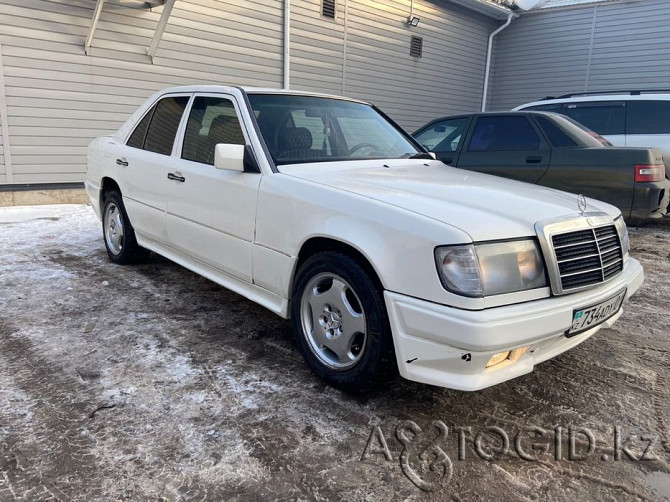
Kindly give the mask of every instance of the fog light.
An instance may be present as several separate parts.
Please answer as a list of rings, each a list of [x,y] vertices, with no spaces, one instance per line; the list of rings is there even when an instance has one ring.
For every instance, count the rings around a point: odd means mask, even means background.
[[[504,363],[504,365],[510,364],[514,363],[520,359],[522,355],[526,353],[529,350],[530,346],[518,348],[511,351],[507,351],[495,354],[490,358],[486,365],[486,369],[487,368],[500,365]]]
[[[486,365],[487,368],[490,367],[494,366],[508,359],[509,354],[510,356],[510,351],[506,351],[504,352],[498,353],[492,356]]]

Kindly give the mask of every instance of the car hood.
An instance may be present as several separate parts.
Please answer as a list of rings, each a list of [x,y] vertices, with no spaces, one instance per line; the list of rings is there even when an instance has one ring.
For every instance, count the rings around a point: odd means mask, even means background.
[[[579,217],[578,195],[489,175],[452,168],[438,161],[412,160],[394,160],[390,161],[359,161],[284,165],[279,168],[282,173],[315,183],[355,194],[404,209],[458,228],[468,234],[475,241],[503,239],[535,235],[535,222],[562,217]],[[587,199],[587,211],[604,211],[614,218],[621,214],[618,209],[603,202]]]

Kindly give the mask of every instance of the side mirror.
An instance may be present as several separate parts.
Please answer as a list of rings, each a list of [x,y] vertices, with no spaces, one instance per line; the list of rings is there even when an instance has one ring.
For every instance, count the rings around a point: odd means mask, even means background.
[[[428,152],[430,156],[431,156],[433,160],[437,160],[436,154],[433,152]]]
[[[245,145],[231,144],[220,143],[215,146],[214,164],[215,168],[223,170],[229,170],[243,172],[244,170]]]

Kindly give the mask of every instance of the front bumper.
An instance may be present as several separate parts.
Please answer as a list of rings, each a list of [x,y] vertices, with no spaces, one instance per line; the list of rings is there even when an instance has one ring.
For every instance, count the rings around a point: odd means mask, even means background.
[[[388,291],[384,294],[391,325],[399,371],[404,378],[434,385],[468,391],[479,390],[530,372],[535,365],[559,354],[583,342],[601,328],[609,327],[620,317],[622,310],[604,323],[571,338],[564,336],[572,322],[573,310],[589,306],[608,299],[627,287],[626,300],[639,289],[644,280],[643,269],[637,260],[630,258],[618,277],[598,287],[581,292],[518,304],[475,311],[463,310],[429,302]],[[530,347],[517,361],[486,368],[486,364],[494,354],[522,347]]]

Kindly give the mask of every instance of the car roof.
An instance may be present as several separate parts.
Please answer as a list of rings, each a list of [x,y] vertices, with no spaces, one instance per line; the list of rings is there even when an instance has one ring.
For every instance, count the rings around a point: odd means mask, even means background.
[[[523,104],[518,106],[513,109],[515,111],[525,107],[553,104],[588,102],[600,101],[598,102],[615,101],[633,101],[637,100],[648,101],[665,101],[670,100],[670,94],[667,93],[639,94],[632,95],[627,93],[625,94],[602,94],[582,95],[569,97],[547,98]]]
[[[419,131],[440,121],[464,118],[468,118],[476,116],[485,116],[508,115],[520,115],[524,116],[528,115],[551,116],[557,116],[561,114],[555,112],[535,110],[513,110],[511,111],[479,112],[464,114],[452,115],[440,117],[430,121],[418,128],[415,132]]]
[[[347,100],[368,104],[367,102],[352,98],[341,96],[322,93],[274,88],[269,88],[246,86],[218,85],[189,85],[185,86],[177,86],[164,89],[160,91],[161,95],[165,94],[198,92],[205,93],[233,93],[242,91],[248,94],[280,94],[300,96],[320,97]]]

